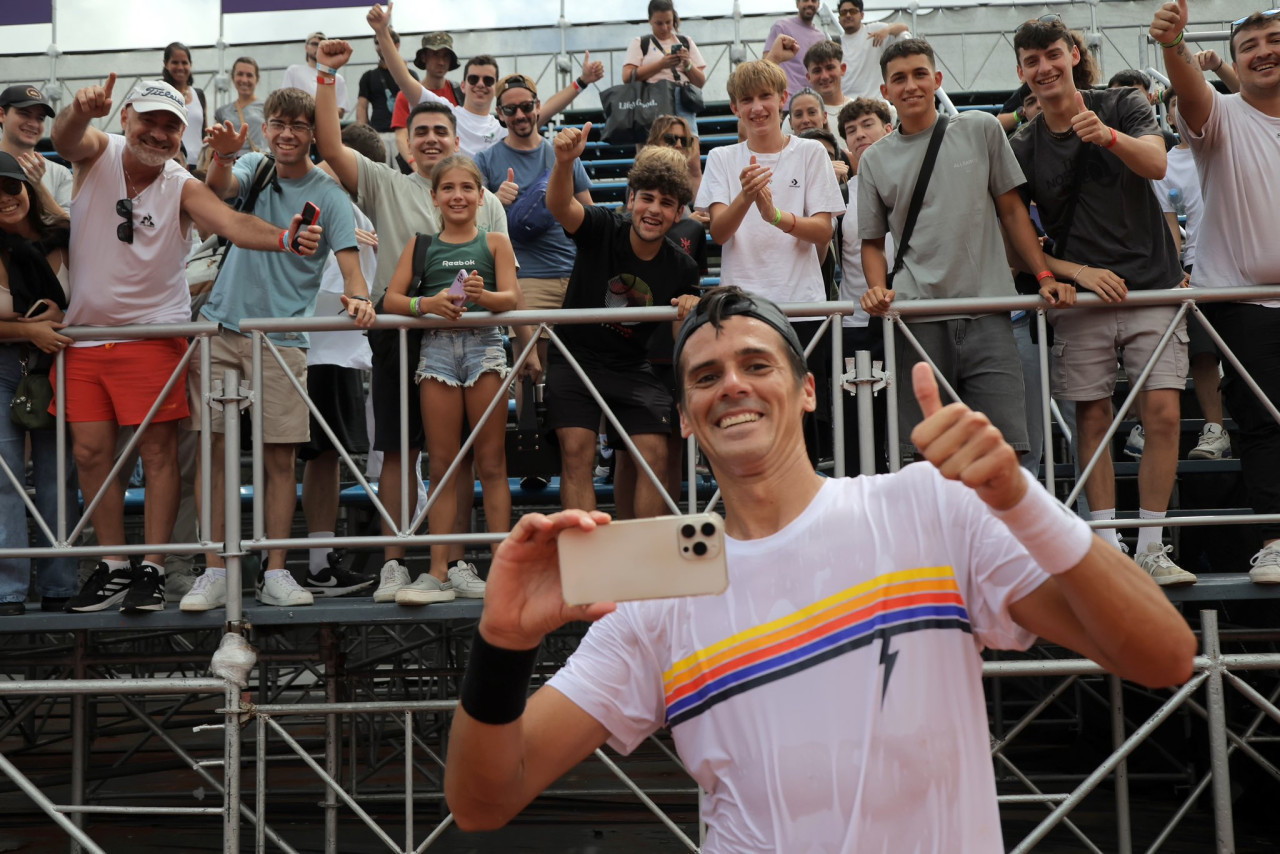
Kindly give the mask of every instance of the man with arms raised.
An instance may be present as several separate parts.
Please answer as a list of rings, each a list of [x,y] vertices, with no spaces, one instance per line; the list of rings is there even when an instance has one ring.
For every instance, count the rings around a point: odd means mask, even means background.
[[[52,136],[58,151],[74,165],[74,198],[70,249],[71,303],[64,321],[70,326],[108,326],[190,322],[190,296],[185,273],[191,227],[225,236],[239,248],[288,252],[301,218],[295,214],[288,229],[233,211],[173,159],[179,151],[187,115],[183,96],[165,82],[143,81],[133,88],[120,111],[123,136],[106,134],[89,123],[112,114],[113,72],[104,85],[82,88],[56,119]],[[66,408],[82,492],[90,501],[103,486],[113,465],[118,427],[140,424],[187,352],[185,337],[124,341],[84,340],[69,348],[66,358]],[[184,371],[162,402],[152,423],[140,434],[138,448],[146,477],[143,538],[152,545],[170,542],[179,501],[177,423],[188,416]],[[163,553],[147,553],[136,572],[123,554],[108,554],[67,607],[76,611],[97,611],[120,602],[123,610],[161,610],[164,606]],[[106,549],[125,544],[122,489],[113,478],[91,519],[99,541]],[[322,228],[314,225],[300,236],[301,254],[314,254]]]
[[[815,406],[813,376],[806,373],[799,341],[777,306],[732,287],[709,292],[684,322],[675,350],[683,433],[696,436],[723,489],[729,588],[721,595],[569,607],[561,597],[556,534],[567,528],[589,531],[610,521],[606,514],[575,511],[524,517],[498,551],[452,730],[445,781],[446,798],[461,829],[500,827],[571,767],[606,742],[625,753],[662,727],[670,726],[677,752],[702,789],[707,854],[789,851],[1003,852],[978,648],[1026,648],[1038,635],[1077,650],[1121,675],[1154,687],[1180,683],[1192,674],[1195,637],[1161,592],[1125,557],[1102,543],[1019,468],[1016,454],[985,417],[958,403],[943,407],[929,371],[919,364],[913,378],[926,419],[912,434],[928,461],[876,478],[822,478],[807,462],[801,427],[803,414]],[[545,634],[575,620],[597,620],[565,667],[524,703],[537,648]]]
[[[385,292],[402,252],[416,233],[435,234],[440,230],[439,215],[431,196],[430,172],[441,159],[457,152],[459,143],[454,112],[449,106],[435,103],[418,104],[411,112],[408,123],[413,172],[407,175],[382,163],[376,163],[343,143],[332,87],[319,86],[316,99],[316,146],[344,189],[355,197],[356,205],[371,219],[379,238],[378,262],[372,292],[375,303]],[[425,440],[417,388],[411,376],[418,354],[409,353],[408,400],[409,461],[401,458],[399,349],[389,353],[374,349],[370,389],[375,429],[373,449],[385,454],[379,482],[379,498],[395,523],[400,524],[402,469],[409,472],[408,463],[416,460]],[[395,546],[384,549],[385,558],[374,600],[394,603],[397,590],[411,582],[404,564],[404,547]],[[487,190],[478,211],[478,227],[485,231],[508,232],[502,204]],[[349,42],[328,39],[319,48],[320,63],[335,70],[349,63],[353,52]],[[466,478],[455,478],[461,496],[464,486],[466,497],[458,505],[469,509],[474,501],[473,484]],[[391,534],[384,521],[383,535]]]
[[[582,204],[574,195],[574,179],[592,125],[562,130],[554,142],[555,163],[547,187],[547,207],[578,248],[564,301],[566,310],[680,305],[682,314],[697,302],[698,267],[695,261],[666,237],[693,196],[686,171],[650,158],[639,159],[628,175],[629,219],[602,207]],[[558,334],[620,422],[649,466],[661,478],[666,469],[668,438],[672,429],[670,395],[648,362],[648,342],[657,324],[613,321],[595,324],[570,324],[559,327]],[[562,456],[561,484],[563,507],[590,510],[596,506],[592,476],[601,410],[580,378],[557,349],[550,352],[546,385],[547,426],[555,428]],[[631,504],[637,517],[661,515],[666,507],[659,487],[645,475],[638,475]]]
[[[1233,23],[1230,38],[1231,63],[1240,81],[1239,93],[1223,96],[1208,84],[1183,38],[1188,18],[1187,0],[1164,4],[1156,13],[1149,33],[1162,47],[1169,78],[1178,96],[1177,122],[1182,138],[1190,143],[1200,177],[1204,208],[1191,284],[1196,287],[1235,287],[1280,283],[1280,213],[1275,209],[1280,187],[1280,16],[1275,10],[1250,14]],[[1238,448],[1252,508],[1258,514],[1280,513],[1280,428],[1225,358],[1223,392],[1238,429]],[[1204,309],[1228,346],[1272,402],[1280,402],[1280,301],[1211,304]],[[1263,547],[1252,560],[1251,579],[1257,583],[1280,584],[1280,527],[1270,523],[1261,528]]]

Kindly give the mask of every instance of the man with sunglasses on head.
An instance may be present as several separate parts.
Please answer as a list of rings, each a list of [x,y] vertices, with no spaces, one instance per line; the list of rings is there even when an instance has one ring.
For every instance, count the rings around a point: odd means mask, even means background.
[[[321,228],[315,225],[297,235],[302,217],[294,215],[286,228],[234,211],[172,158],[179,152],[187,118],[185,101],[177,90],[162,81],[142,81],[131,90],[120,111],[123,135],[108,134],[89,124],[113,114],[114,72],[103,85],[82,88],[55,121],[52,138],[58,151],[72,163],[74,179],[70,252],[71,292],[75,294],[64,321],[70,326],[107,327],[190,322],[190,296],[185,273],[191,227],[225,236],[239,248],[312,255],[318,247]],[[106,481],[114,462],[118,426],[141,424],[188,350],[186,338],[80,340],[66,352],[65,401],[82,493],[90,500],[106,485],[92,520],[99,542],[109,552],[68,607],[74,611],[99,611],[120,603],[123,611],[164,609],[163,553],[148,553],[135,571],[126,555],[109,551],[125,543],[122,490],[117,480]],[[177,423],[188,416],[184,370],[137,441],[146,479],[144,538],[150,544],[170,543],[179,500]]]
[[[561,309],[577,253],[575,246],[548,211],[539,191],[544,192],[556,159],[553,145],[539,135],[540,106],[534,82],[522,74],[512,74],[500,81],[497,88],[498,110],[509,133],[500,143],[480,153],[475,160],[485,178],[487,187],[496,194],[508,213],[508,228],[520,267],[519,283],[526,308],[533,310]],[[574,198],[583,205],[591,205],[590,181],[579,159],[574,159],[572,169]],[[540,364],[546,365],[548,340],[544,339],[539,344]],[[517,336],[523,343],[532,332],[531,327],[516,327]]]
[[[496,59],[487,55],[474,56],[465,64],[463,81],[464,105],[457,106],[424,86],[411,72],[391,41],[391,20],[393,3],[388,3],[385,8],[375,3],[366,17],[390,70],[410,105],[433,101],[449,104],[453,109],[458,128],[461,152],[475,159],[479,152],[495,144],[506,136],[508,128],[491,114],[499,72]],[[603,77],[603,62],[589,60],[589,51],[584,58],[582,76],[547,100],[545,116],[549,117],[563,111],[583,88]]]
[[[1190,144],[1202,187],[1203,211],[1191,281],[1193,287],[1237,287],[1280,283],[1280,215],[1275,208],[1280,182],[1280,9],[1253,13],[1233,22],[1229,41],[1230,57],[1240,85],[1238,94],[1222,95],[1205,80],[1196,58],[1184,39],[1188,18],[1187,1],[1161,5],[1150,26],[1150,34],[1161,47],[1172,88],[1177,92],[1177,125],[1182,138]],[[1238,427],[1237,442],[1250,502],[1255,514],[1280,514],[1280,428],[1229,361],[1223,360],[1222,392]],[[1272,403],[1280,403],[1280,301],[1272,299],[1238,303],[1212,303],[1203,309],[1227,345]],[[1250,577],[1255,583],[1280,584],[1280,526],[1269,524],[1261,528],[1262,549],[1251,559]]]
[[[265,153],[240,154],[249,129],[243,124],[236,133],[229,122],[211,128],[207,139],[214,153],[206,178],[207,185],[224,200],[244,202],[261,168],[271,169],[271,184],[257,196],[253,212],[270,222],[285,223],[308,203],[319,209],[316,220],[324,229],[320,252],[304,259],[230,248],[200,317],[221,324],[221,331],[211,339],[210,380],[221,378],[225,369],[234,368],[253,386],[251,337],[238,328],[243,319],[255,317],[304,318],[314,315],[325,265],[332,251],[345,283],[342,305],[358,327],[369,327],[376,318],[359,262],[352,208],[345,192],[309,159],[316,111],[313,98],[295,87],[273,90],[264,104],[264,134],[274,163],[262,168]],[[263,409],[266,528],[268,538],[288,539],[296,505],[296,449],[310,439],[309,413],[305,402],[293,388],[291,377],[307,389],[307,332],[283,332],[266,336],[278,349],[280,359],[265,357],[262,362],[262,388],[255,389]],[[364,588],[373,582],[329,565],[314,568],[301,586],[285,566],[287,549],[271,549],[256,588],[257,599],[265,604],[286,607],[312,605],[314,595],[341,595]],[[226,574],[222,555],[209,551],[206,569],[180,603],[182,611],[202,611],[226,605]],[[211,475],[211,540],[220,541],[224,535],[224,483],[222,468],[214,465]],[[222,459],[225,431],[221,410],[212,411],[213,459]],[[188,373],[192,400],[201,395],[201,368],[197,362]],[[332,80],[317,85],[332,89]],[[200,427],[196,416],[190,427]]]

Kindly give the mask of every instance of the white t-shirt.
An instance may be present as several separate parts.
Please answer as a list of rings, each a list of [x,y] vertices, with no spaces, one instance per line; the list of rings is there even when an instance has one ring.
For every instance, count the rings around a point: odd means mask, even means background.
[[[69,169],[61,164],[46,158],[44,173],[41,180],[42,185],[47,189],[56,202],[65,209],[69,210],[73,187],[73,177]]]
[[[455,105],[423,86],[419,103],[434,101],[451,107],[456,121],[460,152],[474,159],[479,152],[490,147],[507,136],[507,129],[492,114],[480,115],[467,111],[463,106]]]
[[[839,289],[839,300],[858,303],[868,287],[861,259],[862,242],[858,235],[857,226],[858,215],[857,211],[858,175],[850,174],[848,181],[848,193],[849,199],[842,230],[841,263],[842,280]],[[847,327],[867,327],[871,317],[859,306],[853,315],[843,317],[843,325]],[[885,253],[891,268],[894,249],[894,239],[892,234],[885,234]]]
[[[1197,239],[1197,256],[1191,284],[1197,287],[1233,287],[1280,284],[1280,213],[1275,204],[1280,195],[1280,118],[1270,117],[1244,102],[1239,94],[1225,96],[1214,90],[1211,111],[1199,135],[1190,133],[1179,111],[1178,116],[1179,131],[1195,156],[1204,202],[1204,220]],[[1280,307],[1280,300],[1254,301],[1269,307]]]
[[[871,38],[871,34],[887,28],[887,23],[869,23],[864,25],[854,34],[841,34],[841,41],[846,69],[842,79],[842,90],[848,98],[866,97],[881,98],[880,89],[883,79],[880,67],[880,57],[886,47],[900,39],[911,38],[910,31],[898,36],[888,36],[882,45],[876,46]]]
[[[317,85],[318,70],[305,63],[291,65],[285,70],[282,83],[280,88],[298,88],[314,97]],[[351,106],[347,98],[347,87],[344,77],[340,74],[336,74],[335,95],[337,104],[341,109],[350,110]]]
[[[767,154],[753,153],[745,142],[713,149],[708,158],[695,206],[706,211],[713,203],[729,204],[741,190],[740,175],[754,155],[758,163],[774,170],[770,187],[776,208],[802,216],[826,212],[837,215],[846,209],[826,148],[819,141],[788,137],[782,152]],[[780,229],[763,220],[753,204],[733,236],[723,244],[721,281],[779,302],[814,302],[825,300],[825,292],[815,244],[784,234]]]
[[[365,331],[352,328],[352,330],[331,332],[315,331],[309,333],[307,365],[329,365],[366,370],[371,370],[371,352]],[[331,253],[322,273],[321,284],[314,311],[315,317],[328,317],[345,310],[339,297],[345,293],[345,281],[334,254]],[[357,245],[360,269],[366,283],[375,282],[377,255],[373,248],[362,244]],[[375,230],[369,218],[352,203],[355,228],[367,231]]]
[[[1195,261],[1196,242],[1203,214],[1203,199],[1194,157],[1190,148],[1175,148],[1168,152],[1166,176],[1162,179],[1153,180],[1152,185],[1162,210],[1167,213],[1175,212],[1175,206],[1170,198],[1170,190],[1175,188],[1180,192],[1186,218],[1185,226],[1186,238],[1183,244],[1183,266],[1192,266]]]
[[[1026,649],[1035,637],[1012,620],[1008,607],[1038,588],[1048,577],[973,492],[921,462],[892,475],[828,480],[806,510],[783,530],[762,540],[726,540],[730,585],[723,595],[626,603],[592,627],[578,649],[549,683],[609,729],[609,745],[626,754],[659,728],[669,725],[679,756],[704,791],[705,854],[912,852],[916,854],[999,854],[1003,849],[981,676],[981,647]]]
[[[71,291],[65,321],[68,325],[109,327],[129,324],[190,323],[190,296],[186,276],[186,259],[190,248],[189,225],[184,231],[181,221],[182,189],[192,174],[173,160],[167,161],[162,174],[133,198],[134,241],[130,244],[117,239],[117,228],[123,221],[116,213],[117,202],[127,196],[122,160],[125,137],[111,134],[106,148],[86,175],[72,200],[70,248]],[[72,346],[100,346],[108,340],[78,341]]]

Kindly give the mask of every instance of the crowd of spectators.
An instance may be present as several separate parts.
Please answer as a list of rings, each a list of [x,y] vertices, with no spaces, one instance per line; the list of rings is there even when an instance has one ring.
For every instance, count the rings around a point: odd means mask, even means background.
[[[173,530],[181,492],[179,424],[199,425],[200,377],[183,338],[69,340],[58,329],[217,320],[212,367],[250,370],[244,317],[310,317],[326,305],[366,327],[382,312],[455,319],[468,310],[676,306],[686,312],[706,265],[707,234],[721,249],[720,281],[783,303],[856,300],[860,310],[843,320],[844,348],[885,352],[879,316],[906,299],[1012,296],[1018,278],[1050,305],[1052,393],[1074,417],[1084,461],[1107,435],[1118,357],[1133,378],[1154,358],[1130,444],[1140,458],[1140,517],[1163,518],[1176,472],[1181,390],[1192,372],[1206,423],[1192,456],[1219,459],[1232,453],[1217,387],[1222,371],[1254,510],[1274,513],[1280,431],[1199,329],[1168,308],[1084,310],[1073,307],[1078,288],[1119,305],[1130,291],[1280,282],[1274,211],[1255,201],[1280,164],[1263,131],[1277,120],[1280,21],[1270,11],[1234,23],[1228,61],[1211,50],[1192,55],[1167,4],[1152,22],[1174,85],[1160,93],[1141,72],[1121,72],[1102,90],[1083,39],[1052,14],[1019,26],[1012,41],[1021,87],[999,113],[939,114],[934,95],[943,83],[931,46],[899,24],[864,24],[862,0],[840,0],[838,40],[815,25],[816,1],[796,0],[797,14],[773,25],[759,60],[738,64],[726,87],[740,142],[700,153],[695,106],[684,102],[654,123],[630,174],[623,213],[595,206],[582,158],[590,126],[545,139],[540,130],[605,72],[586,52],[574,82],[543,100],[534,81],[482,53],[461,64],[448,32],[425,33],[409,68],[387,6],[369,10],[378,64],[360,77],[352,127],[342,130],[349,43],[312,32],[280,88],[260,98],[258,62],[245,55],[231,65],[236,99],[213,110],[192,80],[191,50],[176,41],[165,48],[162,79],[134,85],[119,110],[122,136],[91,126],[113,113],[115,77],[81,90],[54,122],[53,143],[72,171],[34,152],[54,109],[39,89],[18,83],[0,92],[0,250],[6,263],[0,317],[8,338],[0,370],[7,391],[66,351],[66,416],[81,490],[102,548],[124,544],[122,483],[108,479],[122,435],[148,420],[135,439],[146,478],[145,538],[159,549],[140,560],[106,554],[77,593],[66,560],[37,561],[37,587],[45,610],[161,610],[167,586],[190,612],[222,606],[227,594],[221,556],[211,552],[197,580],[166,579],[161,544],[194,539]],[[287,538],[294,514],[296,458],[309,462],[302,498],[310,535],[332,539],[336,516],[337,450],[294,391],[305,386],[342,446],[368,455],[391,520],[425,497],[418,454],[426,448],[433,491],[430,534],[466,531],[478,475],[490,531],[511,524],[501,417],[480,426],[488,402],[506,386],[510,363],[495,329],[441,329],[413,341],[408,458],[401,453],[398,352],[355,329],[334,339],[339,354],[313,360],[306,333],[270,334],[286,369],[269,357],[260,397],[267,448],[267,536]],[[620,451],[616,490],[622,515],[661,514],[682,481],[669,330],[658,324],[608,323],[559,328],[568,357],[523,325],[511,330],[522,379],[546,382],[546,426],[560,441],[563,506],[594,509],[592,474],[601,430]],[[911,332],[963,400],[989,416],[1032,470],[1039,468],[1038,369],[1026,314],[912,318]],[[286,569],[283,549],[268,553],[255,587],[263,603],[292,606],[372,588],[375,601],[420,604],[484,595],[485,582],[457,545],[434,547],[429,571],[411,580],[402,548],[386,547],[377,579],[353,574],[330,548],[312,548],[305,579]],[[651,0],[648,33],[628,45],[622,78],[705,86],[706,63],[669,0]],[[1274,385],[1271,303],[1217,306],[1219,330],[1266,391]],[[819,395],[805,435],[812,461],[830,455],[831,343],[823,334],[808,352]],[[1173,562],[1158,525],[1140,527],[1135,558],[1162,585],[1196,580]],[[48,434],[30,430],[37,507],[50,519],[57,488]],[[188,288],[186,258],[218,237],[231,244],[212,287]],[[1085,491],[1093,520],[1117,518],[1110,455],[1105,452]],[[21,612],[31,568],[25,559],[3,559],[0,611]],[[1252,579],[1280,583],[1280,530],[1266,529]],[[20,475],[25,437],[19,428],[1,438],[6,465]],[[202,539],[221,539],[222,482],[213,475],[212,529]],[[616,436],[583,378],[601,392],[631,441]],[[470,454],[445,477],[470,426],[481,428]],[[909,393],[901,397],[902,436],[921,418]],[[3,547],[26,546],[26,530],[3,522]],[[874,468],[886,469],[883,417],[877,417]],[[820,324],[796,320],[798,338],[809,344]],[[918,358],[899,340],[899,377]],[[1204,80],[1209,70],[1234,94],[1223,95]],[[4,506],[19,507],[20,495],[4,483]],[[845,401],[850,455],[856,419]]]

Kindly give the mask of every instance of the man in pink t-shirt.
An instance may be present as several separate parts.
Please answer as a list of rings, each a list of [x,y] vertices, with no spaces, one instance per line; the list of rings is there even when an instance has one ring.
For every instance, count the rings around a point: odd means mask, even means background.
[[[806,70],[803,62],[803,58],[808,49],[818,42],[828,39],[827,34],[815,24],[814,20],[820,5],[819,0],[796,0],[797,16],[780,19],[772,25],[765,42],[765,49],[767,53],[780,35],[789,36],[797,41],[797,50],[795,55],[779,63],[785,72],[788,80],[788,96],[807,86]]]

